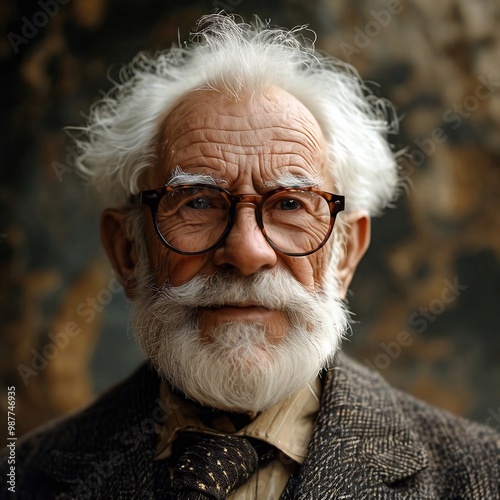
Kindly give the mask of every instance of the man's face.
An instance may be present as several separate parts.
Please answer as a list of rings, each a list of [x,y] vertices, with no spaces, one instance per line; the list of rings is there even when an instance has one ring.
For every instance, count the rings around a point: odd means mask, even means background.
[[[239,204],[234,225],[226,240],[214,250],[202,255],[188,256],[171,251],[158,239],[149,213],[144,212],[147,259],[138,262],[123,228],[123,212],[109,209],[102,218],[103,240],[115,267],[122,277],[135,273],[126,289],[133,302],[132,326],[146,353],[164,378],[191,398],[209,406],[237,411],[259,411],[276,403],[313,380],[332,358],[347,327],[348,315],[340,299],[337,280],[327,273],[334,240],[309,257],[290,257],[277,253],[267,242],[257,225],[254,205]],[[312,115],[297,99],[277,88],[270,88],[264,95],[246,96],[236,102],[215,91],[196,91],[185,96],[164,120],[159,150],[161,160],[157,168],[150,170],[140,186],[144,189],[158,188],[169,182],[173,173],[210,176],[232,194],[263,194],[278,187],[288,175],[331,192],[335,188],[328,173],[324,139],[320,127]],[[344,268],[354,269],[356,258]]]
[[[220,185],[233,194],[263,194],[278,187],[277,180],[287,174],[313,179],[322,178],[321,189],[332,191],[333,185],[328,173],[324,138],[318,123],[306,107],[284,90],[272,87],[263,95],[245,96],[239,101],[231,100],[219,92],[207,90],[193,92],[184,97],[170,113],[164,122],[160,150],[161,161],[159,166],[146,177],[146,188],[157,188],[167,183],[173,170],[178,166],[187,174],[208,174],[220,181]],[[171,251],[162,244],[155,232],[149,217],[147,217],[146,235],[150,265],[158,287],[167,283],[175,287],[182,285],[198,275],[210,275],[219,270],[230,271],[242,277],[249,277],[262,270],[285,269],[299,282],[310,290],[317,289],[322,281],[330,251],[330,245],[307,257],[290,257],[279,254],[268,244],[257,225],[254,206],[243,205],[238,208],[236,222],[224,244],[215,250],[204,255],[186,256]],[[286,334],[289,326],[283,311],[271,310],[252,304],[236,304],[230,306],[215,308],[198,308],[200,334],[207,340],[211,340],[214,327],[226,323],[258,323],[265,326],[269,342],[278,343]]]

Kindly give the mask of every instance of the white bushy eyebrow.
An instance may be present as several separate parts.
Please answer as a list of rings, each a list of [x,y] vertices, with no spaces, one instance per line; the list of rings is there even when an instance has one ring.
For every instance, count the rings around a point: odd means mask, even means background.
[[[193,173],[188,173],[182,170],[182,167],[176,166],[171,173],[170,178],[166,186],[169,186],[177,184],[183,185],[204,184],[212,185],[216,186],[222,183],[226,183],[226,180],[218,179],[209,174]]]
[[[263,187],[271,188],[276,187],[298,187],[302,188],[309,187],[317,187],[323,182],[323,178],[319,176],[310,176],[296,175],[288,173],[283,174],[276,179],[271,181],[266,181],[263,185]]]
[[[209,174],[193,173],[188,173],[182,170],[181,166],[176,166],[171,173],[167,186],[176,185],[176,184],[183,185],[206,184],[216,186],[220,184],[228,184],[225,180],[216,178]],[[320,176],[308,176],[286,173],[279,176],[275,179],[271,181],[267,181],[262,184],[263,188],[296,187],[302,188],[309,187],[318,187],[324,179]]]

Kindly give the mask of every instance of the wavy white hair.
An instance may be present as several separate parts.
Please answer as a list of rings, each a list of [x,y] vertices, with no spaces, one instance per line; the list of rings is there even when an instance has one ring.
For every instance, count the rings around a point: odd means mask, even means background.
[[[86,127],[81,128],[76,141],[79,152],[75,165],[102,193],[107,204],[117,206],[126,205],[129,195],[140,191],[139,179],[143,171],[155,165],[160,124],[168,112],[181,97],[193,89],[214,88],[237,100],[246,90],[255,93],[274,85],[292,94],[310,110],[320,125],[326,138],[332,173],[338,192],[346,196],[346,211],[366,210],[370,215],[376,215],[396,197],[399,182],[396,157],[387,142],[387,134],[395,131],[397,124],[391,105],[370,92],[350,65],[317,52],[312,41],[305,40],[301,34],[305,27],[286,30],[271,27],[257,18],[253,24],[245,24],[226,14],[212,14],[200,18],[198,29],[188,46],[168,49],[153,56],[140,54],[122,71],[121,80],[110,93],[92,106]]]

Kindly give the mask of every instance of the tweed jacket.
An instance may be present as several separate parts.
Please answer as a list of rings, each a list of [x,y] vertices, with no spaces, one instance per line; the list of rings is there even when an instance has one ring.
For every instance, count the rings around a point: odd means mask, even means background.
[[[325,374],[322,402],[304,464],[290,479],[281,499],[465,499],[492,500],[500,498],[500,436],[490,429],[440,411],[390,387],[378,374],[369,371],[343,355],[338,355],[336,366]],[[29,435],[18,442],[16,453],[16,492],[19,499],[87,498],[94,499],[170,498],[169,474],[164,461],[154,461],[155,438],[155,424],[160,422],[168,408],[158,408],[159,379],[149,365],[143,365],[131,378],[111,390],[86,409]],[[2,483],[7,471],[7,455],[4,450],[0,459]],[[13,498],[2,484],[1,498]]]

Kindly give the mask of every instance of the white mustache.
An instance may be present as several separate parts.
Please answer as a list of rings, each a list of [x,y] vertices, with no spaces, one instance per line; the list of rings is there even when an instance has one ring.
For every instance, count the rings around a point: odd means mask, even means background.
[[[157,291],[158,299],[164,299],[189,308],[202,307],[243,306],[250,305],[261,306],[269,309],[284,311],[300,308],[302,310],[308,303],[317,302],[322,292],[313,291],[305,287],[286,271],[281,269],[276,271],[264,271],[249,277],[241,277],[231,273],[219,272],[209,276],[196,276],[188,282],[176,287],[166,284]]]

